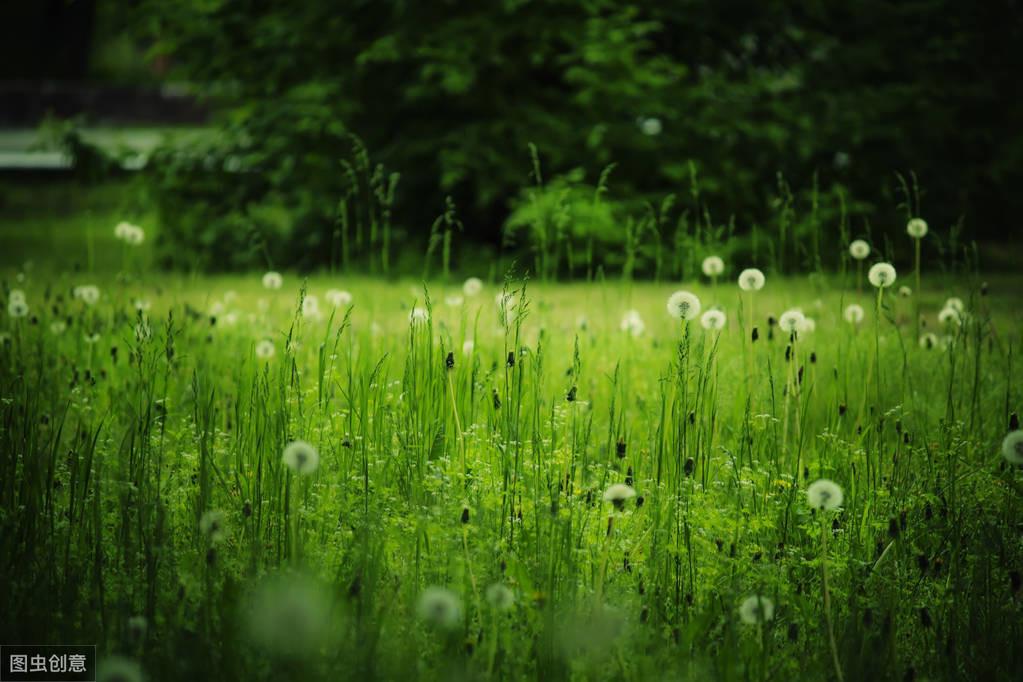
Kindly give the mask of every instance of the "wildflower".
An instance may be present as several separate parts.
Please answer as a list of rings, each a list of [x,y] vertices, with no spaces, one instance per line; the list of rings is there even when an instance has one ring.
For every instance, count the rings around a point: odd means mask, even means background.
[[[54,320],[50,325],[50,330],[52,334],[56,335],[60,335],[65,332],[67,327],[66,323],[62,320]]]
[[[739,609],[739,614],[743,623],[754,625],[764,623],[773,619],[774,613],[774,605],[772,601],[766,597],[755,595],[749,597],[743,601]]]
[[[719,330],[723,329],[726,323],[726,316],[724,312],[716,309],[705,311],[701,317],[701,324],[705,330]]]
[[[958,325],[962,325],[962,312],[955,308],[946,306],[939,312],[938,319],[941,324],[945,325],[949,325],[953,324]]]
[[[469,297],[473,297],[479,294],[483,287],[483,283],[479,278],[471,277],[466,279],[462,288],[465,295]]]
[[[26,316],[29,312],[29,308],[25,300],[13,299],[8,302],[8,314],[13,318],[21,318]]]
[[[318,468],[319,460],[319,455],[316,449],[309,443],[301,440],[297,440],[288,444],[284,450],[282,460],[286,465],[298,474],[303,475],[312,473]]]
[[[797,327],[797,331],[801,334],[808,334],[814,332],[816,328],[816,324],[814,319],[809,317],[803,317],[803,318]]]
[[[270,290],[279,290],[283,284],[283,278],[280,273],[273,271],[269,271],[262,276],[262,283],[264,288]]]
[[[896,270],[890,263],[881,262],[873,265],[868,272],[868,279],[872,285],[878,288],[886,288],[892,286],[896,279]]]
[[[87,305],[92,306],[100,299],[100,291],[95,285],[81,285],[74,288],[73,293],[74,298],[81,300]]]
[[[639,124],[640,129],[643,134],[651,137],[659,135],[662,131],[663,127],[660,119],[655,117],[646,117],[640,119]]]
[[[26,302],[26,297],[25,292],[21,289],[15,288],[10,291],[8,298],[9,301],[17,301]]]
[[[843,499],[843,492],[840,486],[831,480],[825,479],[819,479],[810,485],[807,490],[807,498],[809,506],[814,509],[833,510],[841,506]]]
[[[222,511],[216,510],[206,510],[200,519],[199,526],[201,533],[213,544],[218,543],[224,539],[226,535],[225,528],[226,517]]]
[[[85,342],[89,345],[94,345],[99,342],[101,337],[99,333],[92,333],[90,334],[85,334],[83,337]]]
[[[779,317],[778,324],[780,329],[790,334],[799,331],[805,320],[805,317],[802,312],[796,309],[792,309],[785,312]]]
[[[510,588],[501,583],[496,583],[489,586],[486,591],[486,599],[495,610],[504,611],[513,607],[515,600],[515,594]]]
[[[472,339],[468,339],[463,342],[462,347],[462,353],[467,356],[472,356],[474,349],[474,342]]]
[[[620,323],[620,330],[630,333],[633,337],[637,337],[643,334],[645,330],[645,325],[638,311],[633,309],[628,311],[624,314]]]
[[[353,297],[351,293],[345,290],[333,289],[329,289],[325,294],[325,298],[332,307],[336,308],[348,306],[352,303]]]
[[[111,656],[100,661],[97,667],[96,678],[98,682],[141,682],[144,680],[141,668],[137,662],[120,656]]]
[[[961,298],[957,297],[951,297],[946,300],[943,308],[950,308],[962,314],[965,310],[965,306]]]
[[[849,248],[850,255],[857,260],[865,260],[869,255],[871,250],[869,245],[865,240],[857,239],[850,243]]]
[[[430,318],[427,309],[417,306],[411,310],[409,318],[413,324],[424,323]]]
[[[912,294],[912,289],[909,287],[904,285],[899,287],[898,293],[900,297],[905,298],[909,298]]]
[[[908,234],[915,239],[921,239],[928,233],[928,225],[922,218],[914,218],[908,221],[906,229]]]
[[[636,496],[636,492],[631,486],[624,484],[613,484],[603,493],[603,501],[612,503],[616,509],[622,509],[626,501]]]
[[[669,297],[667,304],[667,310],[670,315],[679,319],[688,320],[696,319],[699,315],[701,308],[700,300],[693,293],[686,291],[677,291]]]
[[[255,351],[257,358],[264,360],[268,360],[274,356],[275,352],[275,347],[272,341],[265,339],[260,341],[256,344]]]
[[[114,229],[115,238],[128,244],[133,245],[140,245],[144,240],[145,234],[142,228],[126,222],[119,222]]]
[[[845,320],[850,323],[856,325],[860,323],[864,318],[864,309],[858,304],[853,303],[846,307],[843,314]]]
[[[306,295],[302,301],[302,316],[315,320],[321,317],[319,306],[319,301],[317,297],[313,295]]]
[[[456,294],[451,294],[453,295],[448,295],[445,299],[445,304],[450,307],[458,307],[462,306],[464,302],[464,298],[460,295]]]
[[[738,283],[741,289],[745,291],[758,291],[762,289],[765,283],[765,275],[758,269],[754,268],[750,268],[742,271],[739,276]]]
[[[702,270],[705,275],[709,277],[715,277],[723,273],[724,267],[724,261],[718,256],[707,256],[702,263]]]
[[[1004,439],[1002,445],[1002,453],[1005,459],[1013,464],[1019,465],[1023,464],[1023,430],[1016,430],[1009,433]]]
[[[456,594],[443,587],[432,586],[425,589],[419,597],[417,608],[417,613],[422,620],[432,625],[445,629],[452,629],[458,626],[462,619],[462,608],[460,600]]]
[[[145,312],[151,310],[151,303],[148,299],[136,299],[133,303],[134,309],[139,312]]]
[[[938,338],[934,333],[929,332],[922,335],[919,340],[920,347],[926,350],[930,350],[936,347],[939,343]]]

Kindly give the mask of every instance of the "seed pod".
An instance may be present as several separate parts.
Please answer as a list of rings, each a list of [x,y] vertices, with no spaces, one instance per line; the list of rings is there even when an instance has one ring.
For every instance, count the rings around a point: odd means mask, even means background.
[[[453,370],[455,362],[454,360],[454,356],[453,352],[448,352],[445,361],[445,365],[447,370]]]
[[[467,506],[463,508],[461,515],[461,524],[467,524],[470,519],[470,514],[469,509]]]
[[[619,459],[623,459],[626,455],[626,444],[623,438],[619,437],[616,443],[615,449],[616,455]]]
[[[759,337],[759,333],[757,327],[753,327],[751,334],[751,339],[752,343],[757,341]]]
[[[573,385],[569,390],[566,396],[567,402],[574,402],[576,399],[577,387]]]
[[[690,457],[685,461],[684,466],[684,474],[687,478],[693,474],[695,467],[695,463],[694,459]]]
[[[513,368],[515,365],[515,355],[513,351],[509,351],[506,362],[506,367]]]

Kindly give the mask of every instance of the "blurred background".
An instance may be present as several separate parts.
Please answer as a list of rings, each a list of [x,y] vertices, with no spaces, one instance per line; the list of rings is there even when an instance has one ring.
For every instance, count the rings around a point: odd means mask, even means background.
[[[146,226],[154,265],[200,271],[258,268],[349,269],[392,275],[479,267],[516,261],[553,278],[625,271],[643,277],[687,277],[708,250],[782,271],[841,268],[848,239],[866,237],[880,254],[906,263],[905,220],[919,214],[932,226],[925,256],[951,268],[969,250],[989,268],[1009,268],[1023,202],[1023,99],[1016,93],[1023,64],[1023,10],[1015,0],[807,2],[716,0],[634,3],[613,0],[464,2],[200,0],[34,0],[0,8],[0,233],[7,262],[55,252],[84,225],[105,236],[116,218]]]

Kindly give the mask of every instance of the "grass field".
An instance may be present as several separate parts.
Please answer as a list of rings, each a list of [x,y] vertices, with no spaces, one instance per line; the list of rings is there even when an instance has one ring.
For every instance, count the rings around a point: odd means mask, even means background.
[[[759,292],[740,291],[735,263],[718,282],[557,284],[524,282],[432,283],[284,273],[282,285],[262,276],[206,277],[148,273],[141,252],[112,241],[108,225],[98,261],[74,271],[36,255],[34,267],[4,270],[0,381],[0,568],[3,642],[97,643],[108,680],[408,679],[1018,679],[1023,673],[1021,601],[1021,471],[1001,451],[1021,404],[1019,277],[940,277],[924,269],[919,290],[910,272],[882,291],[852,277],[768,278]],[[687,289],[727,319],[720,331],[670,315],[666,303],[675,289]],[[962,300],[962,313],[939,315],[951,296]],[[859,323],[845,319],[850,303],[864,309]]]

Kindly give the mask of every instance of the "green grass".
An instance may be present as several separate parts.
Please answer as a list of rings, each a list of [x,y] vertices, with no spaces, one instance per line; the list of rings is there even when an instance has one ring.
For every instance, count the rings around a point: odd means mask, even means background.
[[[287,272],[281,291],[263,290],[259,274],[218,278],[144,273],[145,252],[119,252],[103,261],[131,275],[47,267],[6,271],[4,301],[11,286],[25,290],[30,316],[0,318],[0,578],[4,587],[0,642],[98,643],[101,654],[138,661],[149,679],[838,679],[1007,679],[1020,676],[1021,473],[999,455],[1011,416],[1020,406],[1018,276],[993,279],[984,297],[976,281],[938,279],[924,268],[922,291],[907,299],[886,293],[876,318],[873,293],[834,278],[769,278],[753,302],[759,340],[750,343],[748,298],[733,284],[736,264],[718,284],[507,284],[518,298],[505,322],[495,301],[503,286],[493,282],[458,306],[444,303],[461,285],[422,283],[316,276],[305,285],[319,300],[322,320],[299,314],[302,279]],[[665,300],[678,287],[726,310],[728,325],[720,335],[668,317]],[[840,511],[812,512],[804,491],[818,477],[836,481],[845,493]],[[319,452],[319,469],[303,477],[281,463],[285,445],[308,440]],[[766,319],[798,305],[817,328],[791,341]],[[952,294],[964,299],[969,315],[961,328],[937,330],[936,312]],[[949,348],[920,349],[912,320],[918,304],[930,330],[955,335]],[[773,619],[754,625],[741,622],[739,605],[753,594],[773,602]],[[602,499],[606,489],[625,482],[638,494],[619,509]],[[332,310],[323,295],[331,287],[353,293],[352,309]],[[641,314],[646,330],[636,337],[618,328],[629,308]],[[867,311],[858,329],[841,319],[844,306],[855,300]],[[93,307],[71,296],[80,284],[97,284],[101,298]],[[264,339],[274,343],[274,357],[258,359],[254,347]],[[432,307],[428,320],[410,323],[412,305]]]

